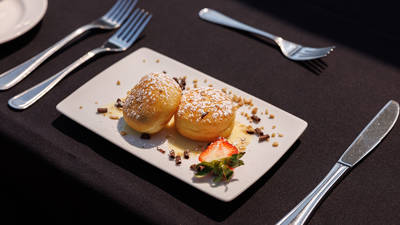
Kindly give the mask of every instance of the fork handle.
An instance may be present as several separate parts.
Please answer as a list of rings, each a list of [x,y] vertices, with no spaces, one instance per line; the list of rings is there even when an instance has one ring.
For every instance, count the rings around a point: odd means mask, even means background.
[[[203,8],[199,13],[200,18],[201,18],[207,21],[222,25],[229,27],[234,28],[263,36],[270,39],[274,40],[278,37],[277,36],[250,26],[233,19],[217,11],[207,8]]]
[[[317,207],[318,203],[322,200],[325,195],[334,185],[345,173],[350,167],[337,162],[334,166],[326,176],[308,196],[306,197],[294,208],[283,218],[275,225],[303,225],[307,220],[311,214],[313,210]]]
[[[107,51],[103,48],[97,48],[90,51],[74,62],[70,65],[65,68],[61,71],[47,79],[27,90],[15,96],[8,101],[9,106],[15,109],[21,110],[29,107],[43,96],[48,92],[66,76],[75,69],[92,58],[96,55],[102,52]]]
[[[46,60],[56,52],[63,47],[68,43],[77,37],[89,30],[96,27],[91,24],[87,24],[77,29],[53,45],[30,59],[19,65],[7,71],[0,75],[0,90],[6,90],[12,87],[18,83],[44,62]]]

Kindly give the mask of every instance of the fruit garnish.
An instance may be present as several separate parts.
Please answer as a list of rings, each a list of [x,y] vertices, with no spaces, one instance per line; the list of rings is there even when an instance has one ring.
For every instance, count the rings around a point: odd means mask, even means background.
[[[200,154],[199,159],[200,162],[210,162],[214,160],[218,160],[227,157],[231,156],[238,153],[239,152],[237,148],[233,145],[229,143],[226,139],[222,138],[218,138],[217,140],[213,142]]]
[[[213,180],[214,183],[217,183],[223,180],[230,181],[233,175],[233,169],[239,166],[244,165],[244,162],[240,159],[245,153],[246,152],[242,152],[240,153],[231,155],[231,156],[223,158],[209,162],[204,161],[196,165],[194,168],[196,172],[195,176],[200,178],[205,176],[209,174],[210,172],[215,177]]]
[[[243,152],[239,153],[238,149],[234,145],[230,144],[225,138],[220,138],[213,142],[200,154],[199,159],[200,163],[195,165],[194,168],[196,172],[195,177],[203,177],[210,173],[211,173],[215,176],[214,180],[214,184],[223,180],[229,181],[232,177],[233,173],[233,169],[244,164],[240,159],[245,153]]]

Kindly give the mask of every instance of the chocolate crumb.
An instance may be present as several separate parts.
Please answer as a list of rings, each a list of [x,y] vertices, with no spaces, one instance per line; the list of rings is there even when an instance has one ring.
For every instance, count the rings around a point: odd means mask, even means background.
[[[108,109],[106,108],[97,108],[97,113],[107,113]]]
[[[256,115],[252,115],[251,118],[253,121],[257,123],[260,122],[261,119],[257,116]]]
[[[275,142],[271,145],[274,147],[278,147],[279,145],[279,143],[277,142]]]
[[[110,115],[109,118],[113,120],[117,120],[120,118],[118,116],[114,115]]]
[[[196,170],[196,164],[192,164],[190,167],[190,169],[195,170]]]
[[[255,130],[253,128],[249,128],[245,131],[249,134],[254,134],[255,132]]]
[[[79,106],[79,109],[82,109],[83,107],[84,106]]]
[[[116,101],[115,106],[115,107],[120,108],[124,107],[123,106],[122,101],[119,97]]]
[[[146,133],[142,133],[140,137],[142,139],[150,139],[151,135],[150,137],[150,134]]]
[[[167,73],[164,69],[162,72],[162,73],[166,74]]]
[[[263,136],[264,135],[262,130],[260,128],[256,128],[255,131],[255,133],[259,136]]]
[[[169,152],[169,156],[171,159],[175,158],[175,154],[174,150],[170,150]]]
[[[157,147],[157,150],[162,153],[165,154],[163,153],[167,152],[159,147]]]
[[[185,159],[189,159],[189,152],[190,151],[186,150],[184,152],[184,157]]]
[[[182,164],[181,163],[181,156],[179,155],[177,155],[175,159],[175,161],[176,165]]]
[[[201,119],[202,119],[210,113],[208,112],[204,112],[203,114],[202,112]]]
[[[266,135],[261,135],[259,138],[259,142],[266,141],[268,141],[270,137],[267,133]]]

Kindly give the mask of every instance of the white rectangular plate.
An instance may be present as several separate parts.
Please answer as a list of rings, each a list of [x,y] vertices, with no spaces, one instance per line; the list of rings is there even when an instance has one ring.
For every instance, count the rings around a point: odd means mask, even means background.
[[[293,144],[303,132],[307,126],[306,122],[262,100],[257,98],[212,77],[147,48],[141,48],[113,65],[96,76],[82,86],[58,104],[56,109],[63,114],[118,146],[158,168],[204,192],[222,201],[231,201],[244,191],[271,168]],[[199,87],[211,84],[217,88],[224,88],[239,96],[252,99],[255,107],[259,109],[257,114],[261,119],[260,123],[252,127],[264,126],[265,132],[270,134],[275,133],[281,133],[284,137],[276,137],[267,142],[259,142],[255,136],[243,156],[244,165],[235,169],[234,176],[231,182],[223,185],[213,185],[210,179],[199,180],[193,179],[194,172],[189,169],[191,164],[199,162],[196,156],[189,159],[182,159],[182,165],[175,165],[174,161],[168,160],[168,153],[162,154],[154,148],[159,145],[166,145],[165,134],[161,133],[156,135],[149,140],[142,140],[132,131],[127,135],[123,136],[119,133],[124,123],[123,118],[116,120],[97,114],[97,108],[115,102],[117,98],[125,97],[127,92],[136,84],[143,75],[153,72],[161,72],[166,71],[169,75],[178,77],[187,76],[188,87],[193,88],[193,80],[198,80]],[[238,113],[236,117],[238,121],[245,124],[250,122]],[[264,114],[260,114],[266,109],[275,116],[272,120]],[[271,146],[274,141],[280,144],[276,147]],[[241,107],[248,111],[248,107]],[[272,129],[272,125],[277,127]],[[120,84],[116,85],[118,80]]]

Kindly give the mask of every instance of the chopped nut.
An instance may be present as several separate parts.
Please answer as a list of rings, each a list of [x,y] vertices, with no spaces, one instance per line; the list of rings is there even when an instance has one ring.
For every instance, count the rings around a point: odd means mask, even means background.
[[[204,83],[207,83],[207,79],[204,79]]]
[[[237,95],[233,95],[232,100],[233,101],[237,103],[239,102],[239,97]]]
[[[84,106],[79,106],[79,109],[82,109],[83,107]]]
[[[256,114],[258,110],[258,108],[256,107],[254,108],[253,108],[251,112],[252,114]]]
[[[161,61],[158,59],[154,62],[159,63]]]
[[[277,142],[273,142],[272,146],[274,147],[278,147],[279,143]]]
[[[244,116],[244,112],[243,111],[239,114],[243,116]]]
[[[181,157],[182,156],[178,155],[175,157],[175,161],[176,165],[182,164],[181,163]]]
[[[193,83],[197,83],[198,81],[199,80],[195,79],[194,78]]]
[[[213,87],[213,85],[211,84],[209,84],[208,87]]]
[[[189,152],[190,151],[186,150],[184,152],[184,157],[185,159],[189,159]]]
[[[164,70],[163,69],[162,73],[166,74],[168,73]]]
[[[270,114],[269,118],[272,119],[274,119],[276,117],[272,114]]]
[[[142,139],[150,139],[151,138],[150,134],[146,133],[142,133],[140,137]]]
[[[275,129],[277,127],[274,125],[273,124],[272,129]]]
[[[108,109],[106,108],[97,108],[97,113],[107,113]]]
[[[118,80],[117,79],[116,85],[120,85],[120,81]]]
[[[144,63],[147,61],[144,59],[141,61]]]
[[[229,91],[228,94],[232,94],[232,91]]]
[[[120,135],[123,136],[127,135],[127,132],[125,131],[120,131]]]
[[[97,100],[96,102],[95,100],[95,104],[98,104]]]
[[[260,122],[261,119],[257,116],[256,115],[252,115],[251,118],[253,121],[257,123]]]
[[[259,142],[268,141],[269,141],[270,136],[267,134],[265,135],[263,135],[259,136]]]
[[[239,150],[243,151],[244,150],[247,148],[244,146],[239,146]]]
[[[119,117],[114,115],[110,115],[109,118],[113,120],[118,120],[119,118]]]
[[[249,128],[247,128],[246,132],[249,134],[254,134],[255,132],[255,130],[251,127]]]
[[[195,170],[196,170],[196,164],[192,164],[190,167],[190,169]]]
[[[252,103],[252,99],[244,99],[244,104],[247,105],[251,105]]]
[[[272,133],[271,136],[274,137],[277,135],[274,133]]]
[[[279,137],[283,137],[283,134],[279,133],[278,136]]]
[[[223,88],[221,89],[223,93],[227,93],[227,89],[225,88]]]
[[[194,85],[194,88],[197,88],[198,87],[196,82]]]
[[[263,136],[263,133],[261,129],[260,128],[256,128],[255,131],[255,133],[259,136]]]
[[[170,150],[169,153],[169,157],[173,159],[174,157],[175,159],[175,154],[174,150]]]
[[[266,108],[265,112],[266,116],[268,114],[268,110]]]

